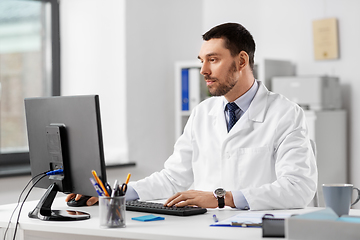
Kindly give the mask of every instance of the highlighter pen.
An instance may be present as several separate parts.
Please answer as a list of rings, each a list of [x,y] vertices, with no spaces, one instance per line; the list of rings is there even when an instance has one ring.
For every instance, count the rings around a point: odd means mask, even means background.
[[[99,184],[92,178],[90,178],[90,180],[95,189],[98,194],[98,196],[103,196],[104,194],[104,193]]]
[[[92,173],[96,181],[100,186],[104,192],[105,196],[110,197],[110,196],[107,191],[104,185],[100,179],[97,175],[95,171],[96,170],[92,170]]]

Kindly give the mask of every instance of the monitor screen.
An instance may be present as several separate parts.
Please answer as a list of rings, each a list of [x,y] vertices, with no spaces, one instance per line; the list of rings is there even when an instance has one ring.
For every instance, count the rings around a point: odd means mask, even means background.
[[[90,95],[86,96],[69,96],[30,98],[25,99],[25,107],[28,136],[31,171],[33,177],[40,173],[63,168],[64,174],[47,177],[38,182],[36,186],[42,188],[48,188],[52,186],[55,192],[73,193],[91,196],[98,196],[89,179],[92,177],[92,170],[95,170],[102,181],[106,183],[106,171],[105,166],[100,115],[99,100],[98,95]]]

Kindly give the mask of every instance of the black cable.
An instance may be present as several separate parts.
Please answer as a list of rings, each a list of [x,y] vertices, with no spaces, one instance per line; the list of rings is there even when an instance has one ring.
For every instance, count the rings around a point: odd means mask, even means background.
[[[16,236],[17,228],[19,224],[19,220],[21,212],[22,209],[24,204],[32,190],[39,181],[43,179],[43,178],[47,176],[46,173],[45,174],[40,177],[40,178],[35,181],[35,182],[30,188],[21,205],[19,211],[18,216],[15,227],[14,233],[13,240],[15,240]]]
[[[22,195],[25,191],[26,189],[33,180],[38,177],[42,175],[45,175],[46,177],[46,172],[42,173],[41,173],[37,175],[30,179],[30,180],[26,185],[25,187],[20,194],[19,197],[17,204],[11,215],[6,229],[4,234],[4,238],[3,239],[5,240],[6,238],[7,233],[10,225],[11,223],[12,218],[17,208],[18,207],[21,200]]]

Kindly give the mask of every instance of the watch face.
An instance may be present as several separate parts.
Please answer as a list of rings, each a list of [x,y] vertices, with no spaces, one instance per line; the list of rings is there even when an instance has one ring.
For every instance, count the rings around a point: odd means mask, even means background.
[[[225,195],[226,191],[224,189],[220,188],[219,188],[215,190],[215,195],[217,195],[219,197],[223,197]]]

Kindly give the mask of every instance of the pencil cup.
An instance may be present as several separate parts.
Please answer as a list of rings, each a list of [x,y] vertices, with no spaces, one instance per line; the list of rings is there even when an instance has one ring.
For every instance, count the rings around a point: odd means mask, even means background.
[[[125,211],[126,209],[125,200],[125,196],[119,196],[115,197],[100,197],[99,200],[99,211],[100,225],[101,227],[114,228],[118,228],[125,227],[126,225]]]

